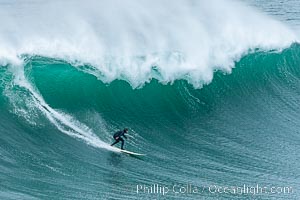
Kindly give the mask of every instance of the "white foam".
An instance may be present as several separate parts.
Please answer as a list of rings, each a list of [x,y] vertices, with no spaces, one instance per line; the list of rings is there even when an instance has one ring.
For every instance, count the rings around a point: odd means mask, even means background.
[[[101,148],[106,149],[111,151],[120,152],[120,150],[102,141],[89,127],[82,123],[77,120],[71,116],[61,111],[56,110],[50,107],[27,79],[24,73],[24,68],[21,66],[12,66],[9,68],[14,77],[12,86],[7,85],[4,93],[9,99],[14,108],[14,112],[24,118],[33,125],[31,117],[33,117],[31,111],[43,113],[46,118],[60,131],[74,138],[79,139],[92,146],[96,148]],[[23,89],[14,90],[13,88],[14,84]],[[23,99],[26,99],[24,103]],[[25,92],[23,94],[22,90]]]
[[[83,63],[88,63],[95,67],[94,75],[98,74],[103,81],[109,82],[115,79],[125,79],[134,87],[139,86],[152,78],[156,78],[163,82],[171,82],[177,79],[186,79],[195,86],[199,86],[212,80],[213,72],[218,69],[230,72],[234,62],[250,49],[258,48],[265,49],[285,48],[298,39],[292,31],[281,23],[237,2],[228,0],[178,0],[174,1],[164,0],[117,0],[103,1],[89,0],[65,1],[52,0],[54,1],[41,1],[0,3],[0,60],[1,64],[9,62],[18,63],[22,54],[33,54],[64,59],[72,62],[79,61]],[[153,72],[154,65],[159,74]]]

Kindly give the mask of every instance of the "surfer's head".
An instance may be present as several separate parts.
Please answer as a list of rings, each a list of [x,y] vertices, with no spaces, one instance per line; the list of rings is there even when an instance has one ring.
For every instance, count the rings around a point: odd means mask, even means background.
[[[124,128],[123,132],[124,131],[126,134],[128,132],[128,128]]]

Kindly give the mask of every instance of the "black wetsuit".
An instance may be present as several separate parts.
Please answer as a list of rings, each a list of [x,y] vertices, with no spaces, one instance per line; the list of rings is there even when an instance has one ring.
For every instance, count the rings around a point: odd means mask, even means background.
[[[122,136],[127,139],[127,137],[125,135],[126,132],[123,130],[124,131],[119,131],[114,134],[113,137],[116,141],[112,144],[110,145],[112,146],[116,144],[121,141],[122,142],[121,147],[121,149],[123,149],[124,143],[124,138],[123,140]]]

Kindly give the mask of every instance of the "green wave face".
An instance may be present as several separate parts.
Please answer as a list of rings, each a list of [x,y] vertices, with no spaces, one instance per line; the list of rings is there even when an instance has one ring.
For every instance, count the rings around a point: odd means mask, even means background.
[[[92,66],[73,65],[64,61],[43,57],[27,57],[24,67],[8,65],[0,68],[0,121],[0,153],[1,179],[10,181],[1,182],[2,191],[0,196],[4,198],[41,199],[61,198],[114,199],[126,198],[130,199],[175,198],[179,195],[171,192],[164,196],[162,194],[136,193],[136,185],[149,185],[157,184],[165,186],[193,184],[198,187],[207,186],[211,184],[223,186],[261,185],[288,186],[298,189],[299,178],[299,150],[298,146],[300,117],[300,56],[300,46],[295,44],[281,52],[257,52],[246,55],[236,64],[231,73],[216,71],[212,82],[200,88],[195,88],[185,80],[176,80],[172,83],[165,83],[153,79],[141,87],[135,89],[125,80],[116,80],[110,83],[104,83],[96,77]],[[129,137],[125,145],[125,149],[147,154],[144,158],[135,158],[112,152],[104,145],[113,142],[112,135],[115,130],[129,127]],[[182,199],[193,199],[202,197],[206,199],[215,199],[215,195],[206,190],[200,194],[181,194]],[[300,194],[294,194],[259,195],[260,199],[280,198],[297,199]],[[250,198],[251,195],[223,194],[220,199]]]

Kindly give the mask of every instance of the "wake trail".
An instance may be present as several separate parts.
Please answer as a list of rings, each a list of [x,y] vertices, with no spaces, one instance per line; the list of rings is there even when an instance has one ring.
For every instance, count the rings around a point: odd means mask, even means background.
[[[87,144],[92,146],[96,148],[100,148],[117,152],[121,152],[116,148],[111,146],[103,141],[95,134],[93,132],[89,127],[82,123],[77,120],[71,116],[61,111],[57,111],[48,105],[40,94],[36,91],[32,85],[26,78],[24,71],[24,67],[16,66],[12,66],[12,70],[15,72],[14,75],[15,76],[14,81],[15,84],[29,92],[29,96],[31,97],[31,108],[33,102],[33,106],[43,113],[44,116],[61,132],[74,138],[79,139],[83,141]]]

